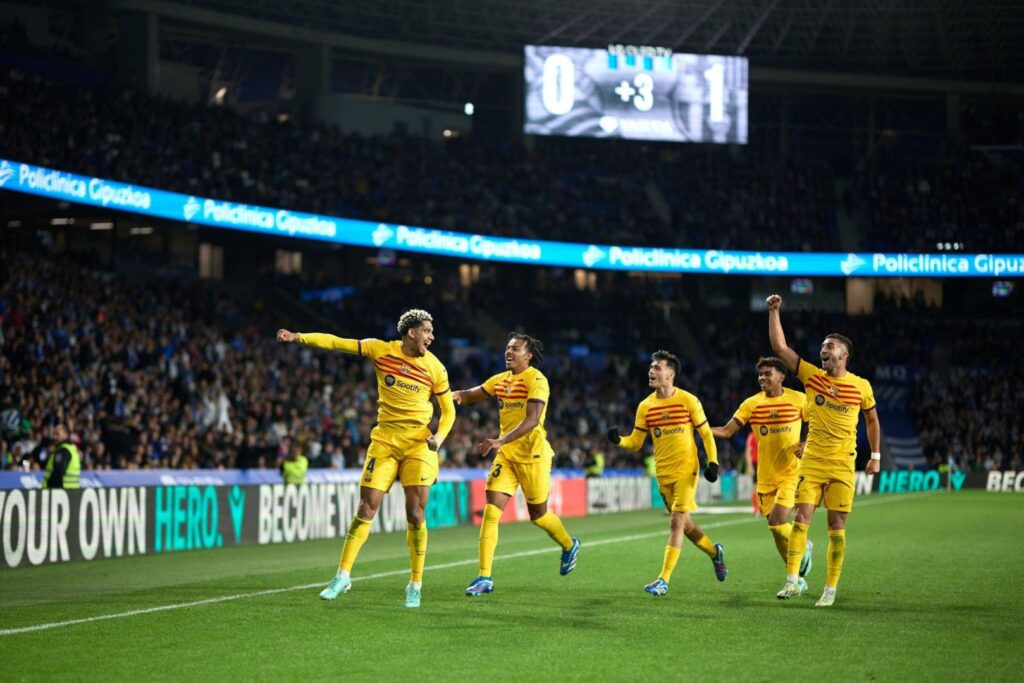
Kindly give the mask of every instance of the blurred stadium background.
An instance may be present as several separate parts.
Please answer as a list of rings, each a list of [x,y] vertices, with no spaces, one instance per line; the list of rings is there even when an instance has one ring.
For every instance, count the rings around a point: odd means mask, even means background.
[[[699,396],[713,424],[724,424],[742,399],[757,390],[753,363],[769,351],[763,300],[778,291],[791,346],[814,357],[823,333],[841,330],[857,344],[850,369],[874,382],[883,430],[883,475],[859,484],[865,493],[951,489],[1024,490],[1024,371],[1017,357],[1024,321],[1024,5],[1015,2],[631,1],[445,0],[441,2],[44,0],[0,3],[0,486],[5,567],[126,554],[134,523],[151,550],[202,547],[283,540],[260,525],[274,501],[278,465],[290,448],[309,457],[311,489],[337,491],[337,520],[347,516],[377,409],[372,369],[361,360],[274,344],[277,327],[391,339],[398,314],[413,306],[435,314],[438,354],[457,388],[473,386],[503,367],[501,350],[509,330],[523,330],[545,341],[552,396],[548,417],[565,515],[654,507],[642,458],[607,448],[604,431],[630,425],[652,350],[670,348],[684,360],[683,386]],[[527,45],[585,48],[644,60],[644,45],[685,53],[745,57],[742,96],[729,93],[729,132],[718,131],[712,105],[707,135],[680,142],[566,134],[526,134],[531,86],[523,81]],[[674,250],[823,254],[851,270],[817,275],[754,267],[731,272],[505,262],[396,240],[398,225],[502,238]],[[54,504],[35,494],[59,423],[67,423],[81,452],[85,486],[132,486],[130,495],[91,499],[97,526],[112,504],[138,513],[120,527],[126,549],[33,549],[32,526]],[[363,221],[379,229],[372,244],[339,239],[309,239],[278,230],[216,228],[199,207],[171,219],[128,191],[68,201],[72,177],[167,191],[182,197]],[[463,409],[445,448],[432,520],[438,527],[478,522],[484,467],[472,445],[498,431],[496,409]],[[856,271],[878,253],[1005,264],[964,277]],[[718,446],[729,476],[703,493],[705,503],[744,503],[750,491],[742,434]],[[164,504],[189,518],[187,540],[152,519]],[[606,73],[587,81],[586,106],[614,104]],[[582,482],[582,468],[600,452],[608,461],[602,482]],[[858,470],[869,455],[862,432]]]

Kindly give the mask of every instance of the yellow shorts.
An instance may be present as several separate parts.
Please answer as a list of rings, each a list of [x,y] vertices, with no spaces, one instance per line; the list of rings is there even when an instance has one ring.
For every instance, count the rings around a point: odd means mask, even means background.
[[[843,461],[809,460],[805,457],[801,463],[795,497],[796,505],[809,504],[817,506],[824,502],[825,509],[842,512],[849,512],[852,508],[855,490],[855,473],[849,464]]]
[[[795,504],[795,492],[797,487],[798,477],[793,477],[774,487],[768,486],[764,486],[759,483],[757,487],[757,495],[759,507],[764,517],[768,517],[773,506],[777,505],[782,507],[793,508]]]
[[[428,433],[424,429],[424,435],[412,437],[387,432],[375,426],[371,433],[371,442],[367,452],[361,477],[360,485],[388,492],[397,477],[403,487],[416,486],[431,486],[436,481],[438,472],[438,456],[436,452],[429,449],[426,440]]]
[[[524,463],[509,461],[499,452],[494,461],[487,479],[486,490],[502,493],[512,496],[516,493],[517,487],[521,486],[527,502],[534,505],[546,502],[549,496],[551,487],[551,478],[552,458],[542,458],[530,463]]]
[[[659,480],[659,491],[668,509],[673,512],[691,512],[697,510],[698,506],[695,501],[695,494],[699,477],[695,474],[665,482]]]

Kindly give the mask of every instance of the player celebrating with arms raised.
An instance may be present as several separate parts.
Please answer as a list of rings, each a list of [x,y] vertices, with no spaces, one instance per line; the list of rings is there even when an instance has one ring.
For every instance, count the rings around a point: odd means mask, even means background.
[[[435,482],[438,471],[437,451],[451,429],[455,415],[445,366],[427,349],[434,339],[433,318],[427,311],[412,309],[402,314],[396,326],[402,339],[388,342],[375,339],[346,339],[327,334],[278,331],[277,340],[284,343],[296,343],[366,357],[374,363],[377,379],[379,400],[378,423],[372,431],[361,478],[360,503],[346,536],[336,575],[319,595],[323,600],[332,600],[351,588],[350,571],[363,544],[369,535],[371,523],[386,493],[398,477],[405,492],[408,527],[407,536],[411,562],[411,578],[406,590],[406,607],[420,607],[423,571],[428,537],[425,514],[430,486]],[[436,397],[441,410],[437,433],[431,434],[428,426],[433,416],[432,397]]]
[[[761,357],[756,364],[761,391],[743,401],[729,422],[725,426],[712,428],[714,437],[728,439],[749,422],[758,452],[758,465],[756,473],[756,491],[758,506],[765,517],[783,562],[787,562],[788,546],[792,528],[788,519],[793,507],[798,478],[801,427],[806,417],[805,394],[782,386],[786,375],[786,367],[781,359],[773,357]],[[811,568],[812,543],[808,540],[807,549],[800,564],[799,581],[802,587],[807,588],[803,578]]]
[[[501,437],[482,441],[478,448],[483,457],[496,448],[498,452],[487,480],[486,501],[479,537],[479,576],[464,590],[468,596],[479,596],[493,592],[492,565],[498,538],[499,520],[506,505],[520,485],[523,489],[531,522],[545,531],[563,549],[559,571],[564,576],[574,569],[580,545],[579,541],[568,534],[560,518],[547,508],[551,484],[551,470],[554,451],[548,441],[544,425],[550,393],[547,379],[537,367],[543,360],[543,348],[540,341],[521,333],[511,333],[505,352],[507,371],[492,376],[481,385],[468,390],[453,392],[453,401],[459,405],[469,405],[493,396],[498,400]]]
[[[810,521],[817,506],[823,501],[828,512],[829,544],[825,590],[815,606],[828,607],[834,604],[837,585],[845,555],[845,533],[846,519],[852,507],[855,489],[856,434],[859,413],[863,412],[872,455],[864,471],[873,475],[880,470],[880,428],[872,387],[868,381],[847,371],[847,364],[852,351],[852,340],[836,332],[825,337],[820,349],[821,369],[804,361],[787,345],[780,318],[781,296],[772,294],[766,301],[769,313],[769,336],[773,350],[799,378],[806,390],[809,431],[803,454],[795,498],[797,512],[789,541],[786,582],[776,597],[787,600],[802,593],[798,572],[805,551]]]
[[[653,436],[656,474],[660,492],[671,512],[670,533],[664,556],[663,568],[657,579],[644,587],[645,591],[655,596],[664,596],[668,591],[670,578],[680,555],[684,535],[710,557],[718,580],[725,581],[727,574],[723,546],[712,542],[690,516],[690,512],[696,509],[695,494],[698,478],[699,462],[694,435],[695,428],[702,439],[708,459],[705,477],[712,484],[718,477],[717,448],[701,404],[695,395],[673,386],[681,366],[678,357],[666,351],[655,351],[649,370],[649,385],[656,390],[638,405],[633,432],[624,439],[616,428],[608,429],[608,440],[626,450],[637,451],[642,448],[649,433]]]

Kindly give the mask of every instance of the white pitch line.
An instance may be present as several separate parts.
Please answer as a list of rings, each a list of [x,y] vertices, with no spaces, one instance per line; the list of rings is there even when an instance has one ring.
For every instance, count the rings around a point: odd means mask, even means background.
[[[159,606],[116,613],[0,630],[0,636],[4,636],[41,631],[93,622],[124,618],[166,611],[181,609],[301,590],[307,590],[322,586],[324,582],[319,582],[282,588],[264,590]],[[587,542],[583,547],[590,547],[621,543],[666,535],[666,531],[663,524],[658,531]],[[542,549],[538,549],[496,556],[494,560],[508,560],[534,556],[547,553],[558,552],[557,548],[546,547]],[[708,529],[762,521],[762,517],[747,516],[743,518],[710,523],[701,526]],[[406,574],[410,571],[406,568],[352,578],[353,582],[371,580]],[[464,560],[425,567],[425,571],[435,571],[459,567],[478,563],[478,558]],[[908,495],[898,497],[874,499],[860,503],[858,507],[918,497]]]

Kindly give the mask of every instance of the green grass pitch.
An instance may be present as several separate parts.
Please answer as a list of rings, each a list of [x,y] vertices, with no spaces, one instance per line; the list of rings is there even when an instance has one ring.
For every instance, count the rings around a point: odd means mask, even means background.
[[[717,583],[709,560],[691,545],[685,546],[667,597],[653,598],[640,590],[660,569],[668,519],[657,510],[566,520],[568,529],[583,541],[577,570],[567,577],[558,576],[558,553],[543,532],[526,523],[502,526],[495,570],[496,592],[481,598],[464,597],[463,590],[476,573],[476,529],[465,527],[431,532],[422,608],[408,611],[403,605],[409,558],[403,534],[373,536],[363,548],[352,591],[330,604],[316,596],[334,571],[341,540],[15,569],[0,573],[0,665],[3,679],[205,680],[274,679],[297,680],[709,680],[747,681],[1020,680],[1024,627],[1024,495],[963,492],[860,499],[850,520],[846,564],[835,608],[814,609],[825,572],[826,528],[820,511],[810,532],[817,548],[809,596],[785,603],[774,599],[785,575],[765,523],[745,513],[696,516],[713,540],[725,544],[730,577]],[[169,609],[69,624],[65,622],[162,607]],[[28,632],[11,631],[49,623],[60,626]]]

